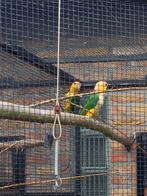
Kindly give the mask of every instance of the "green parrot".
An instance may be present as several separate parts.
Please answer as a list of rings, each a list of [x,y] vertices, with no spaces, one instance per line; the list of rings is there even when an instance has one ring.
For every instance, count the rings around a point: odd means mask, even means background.
[[[90,95],[86,102],[86,103],[83,108],[80,114],[86,116],[92,117],[96,116],[94,117],[99,117],[99,116],[101,109],[102,105],[103,107],[105,94],[106,93],[108,84],[104,81],[99,81],[101,82],[97,82],[95,86],[94,90],[96,94]]]

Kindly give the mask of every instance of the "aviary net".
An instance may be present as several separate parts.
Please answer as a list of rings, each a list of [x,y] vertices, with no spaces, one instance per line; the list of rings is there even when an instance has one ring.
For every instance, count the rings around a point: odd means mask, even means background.
[[[146,1],[116,0],[1,0],[0,5],[0,195],[18,195],[31,196],[35,195],[78,196],[147,196],[147,190],[147,83],[147,6]]]

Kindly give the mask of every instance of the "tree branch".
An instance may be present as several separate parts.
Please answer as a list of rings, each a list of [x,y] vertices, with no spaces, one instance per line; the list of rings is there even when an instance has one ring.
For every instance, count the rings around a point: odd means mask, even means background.
[[[53,123],[54,121],[55,114],[53,110],[47,110],[31,108],[28,106],[14,104],[0,101],[0,117],[1,119],[5,119],[16,120],[33,122],[44,123]],[[103,134],[107,137],[120,143],[128,147],[128,146],[132,145],[129,137],[124,137],[123,135],[121,136],[116,134],[112,128],[108,125],[107,125],[100,121],[95,120],[89,117],[82,116],[69,113],[61,112],[60,117],[61,123],[64,125],[71,125],[84,127],[92,130],[97,131]]]

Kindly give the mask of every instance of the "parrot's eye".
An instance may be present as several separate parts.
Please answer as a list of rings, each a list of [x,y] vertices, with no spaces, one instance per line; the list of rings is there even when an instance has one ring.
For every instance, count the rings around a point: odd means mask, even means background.
[[[82,85],[78,82],[75,82],[74,85],[80,85],[78,86]]]

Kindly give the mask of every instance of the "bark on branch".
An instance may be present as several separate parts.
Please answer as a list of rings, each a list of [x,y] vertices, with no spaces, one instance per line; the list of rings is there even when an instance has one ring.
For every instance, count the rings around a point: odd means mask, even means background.
[[[28,107],[28,106],[14,104],[0,101],[0,117],[1,119],[5,119],[16,120],[33,122],[44,123],[52,123],[54,122],[54,118],[55,116],[54,111],[50,110],[37,109]],[[89,117],[82,116],[69,113],[67,113],[61,112],[60,119],[61,119],[61,123],[65,125],[70,125],[79,126],[94,130],[104,134],[104,135],[112,140],[114,140],[126,146],[130,146],[130,139],[127,137],[121,136],[116,134],[112,128],[105,124],[99,121],[93,119]]]

